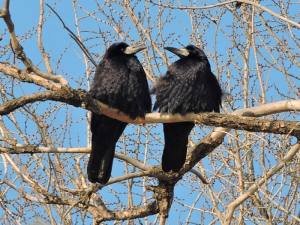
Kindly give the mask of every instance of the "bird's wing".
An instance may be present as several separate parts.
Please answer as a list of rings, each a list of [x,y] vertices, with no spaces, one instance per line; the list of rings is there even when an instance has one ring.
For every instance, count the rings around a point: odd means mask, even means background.
[[[173,113],[178,113],[185,114],[186,110],[183,107],[185,102],[189,101],[193,89],[195,78],[188,73],[178,71],[174,70],[168,70],[166,74],[158,83],[156,90],[156,98],[157,100],[154,109],[159,108],[161,112],[165,112],[175,114]]]
[[[90,93],[98,100],[103,102],[111,107],[116,108],[130,116],[133,119],[137,117],[144,117],[145,113],[151,111],[151,99],[148,85],[145,73],[140,63],[136,57],[132,56],[128,56],[126,60],[117,62],[117,59],[113,60],[107,60],[98,67],[95,75],[93,87],[91,88]]]
[[[161,112],[185,114],[189,112],[194,112],[196,113],[206,111],[212,111],[219,112],[219,108],[221,101],[222,91],[216,78],[210,71],[209,67],[205,67],[201,64],[196,64],[193,66],[179,67],[176,63],[174,67],[171,66],[165,76],[159,80],[156,90],[156,95],[157,101],[155,104],[155,108],[159,108]]]
[[[103,102],[111,107],[117,108],[121,110],[121,109],[117,107],[123,99],[126,92],[127,78],[130,72],[130,71],[126,66],[126,64],[120,62],[119,65],[116,60],[111,60],[103,59],[97,68],[94,79],[93,85],[90,91],[94,98]]]
[[[144,117],[146,113],[151,112],[151,99],[149,91],[149,88],[146,76],[146,74],[142,66],[136,57],[132,57],[127,61],[128,65],[128,68],[130,68],[130,72],[128,76],[128,81],[127,90],[128,94],[127,98],[129,103],[130,111],[130,115],[133,115],[133,117]]]

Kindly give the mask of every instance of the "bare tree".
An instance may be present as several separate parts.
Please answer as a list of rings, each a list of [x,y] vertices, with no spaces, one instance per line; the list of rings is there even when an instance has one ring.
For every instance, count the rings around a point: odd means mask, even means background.
[[[39,5],[34,1],[12,2],[4,0],[1,7],[0,55],[1,103],[0,108],[1,194],[0,203],[2,210],[0,221],[4,224],[19,224],[39,222],[53,224],[99,223],[112,220],[116,223],[163,224],[167,223],[204,224],[298,224],[300,220],[299,171],[299,116],[300,106],[298,81],[300,43],[298,34],[300,27],[299,2],[246,0],[236,1],[190,1],[188,5],[183,1],[142,1],[138,0],[88,1],[40,1]],[[138,56],[144,67],[150,85],[155,84],[157,77],[164,74],[168,65],[177,59],[164,51],[163,46],[184,46],[191,43],[203,49],[209,57],[213,69],[227,95],[223,102],[222,114],[210,113],[179,115],[147,114],[145,119],[130,120],[127,116],[93,99],[88,93],[95,68],[106,48],[116,41],[145,44],[150,47]],[[131,123],[119,140],[111,179],[105,186],[88,183],[86,173],[87,160],[90,149],[89,115],[90,111]],[[188,155],[184,167],[177,173],[164,173],[161,169],[160,160],[164,143],[161,122],[193,121],[198,124],[190,136]],[[36,19],[35,24],[22,19],[22,10],[17,14],[13,11],[20,8],[22,4],[30,10],[24,10],[24,15],[33,14]]]

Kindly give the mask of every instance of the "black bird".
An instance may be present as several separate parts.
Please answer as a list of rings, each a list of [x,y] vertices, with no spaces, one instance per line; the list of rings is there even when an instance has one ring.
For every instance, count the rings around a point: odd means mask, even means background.
[[[94,98],[108,105],[109,107],[118,109],[128,115],[132,119],[139,117],[144,118],[146,113],[151,112],[151,98],[145,72],[140,62],[134,54],[146,48],[143,46],[130,46],[123,42],[112,44],[109,48],[108,48],[102,60],[97,67],[95,74],[94,81],[90,93]],[[102,184],[108,183],[111,173],[115,149],[116,144],[119,138],[126,127],[127,123],[110,118],[104,115],[100,115],[92,113],[91,121],[92,143],[92,147],[87,169],[88,177],[89,181],[93,183],[98,182]]]
[[[202,50],[192,45],[189,45],[181,49],[170,47],[166,47],[165,49],[172,52],[181,58],[172,64],[164,77],[160,78],[155,88],[156,97],[156,101],[154,106],[154,110],[159,109],[159,112],[164,113],[174,114],[178,113],[184,115],[188,113],[211,112],[211,111],[220,112],[220,108],[222,95],[222,90],[215,76],[211,71],[210,64],[206,55]],[[177,173],[184,164],[186,157],[188,140],[188,136],[195,124],[191,122],[181,122],[179,123],[165,123],[163,124],[165,143],[162,159],[162,167],[163,171],[168,172],[172,170]]]

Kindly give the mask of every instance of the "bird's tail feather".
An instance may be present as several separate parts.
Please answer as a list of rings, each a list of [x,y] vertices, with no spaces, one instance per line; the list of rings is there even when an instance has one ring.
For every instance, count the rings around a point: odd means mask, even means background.
[[[101,184],[106,184],[110,178],[112,169],[114,155],[115,149],[115,144],[111,149],[107,149],[105,156],[104,154],[100,161],[100,166],[98,174],[98,182]]]
[[[111,173],[116,143],[111,143],[111,146],[107,146],[103,145],[103,143],[100,139],[96,137],[92,143],[92,149],[87,169],[88,177],[89,181],[93,183],[99,182],[99,183],[103,184],[107,183],[110,177]]]
[[[88,177],[89,181],[93,183],[99,182],[99,183],[103,184],[107,183],[110,177],[111,173],[114,155],[116,143],[124,130],[127,124],[123,122],[101,115],[92,114],[91,131],[92,129],[92,147],[87,169]]]
[[[188,138],[189,133],[190,133],[194,126],[194,124],[190,122],[183,122],[181,123],[167,123],[163,124],[164,127],[165,145],[163,153],[162,162],[162,168],[164,172],[168,172],[172,170],[174,171],[172,172],[177,172],[181,169],[185,162],[187,150]]]
[[[98,149],[98,145],[93,139],[92,142],[92,147],[91,152],[88,163],[87,172],[88,176],[88,180],[93,183],[99,182],[98,181],[98,174],[100,167],[101,156],[98,151],[100,151],[99,147]]]

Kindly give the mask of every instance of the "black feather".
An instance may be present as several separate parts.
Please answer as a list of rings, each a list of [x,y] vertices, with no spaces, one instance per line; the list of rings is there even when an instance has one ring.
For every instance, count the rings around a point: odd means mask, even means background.
[[[125,54],[126,50],[129,46],[124,42],[112,44],[107,50],[102,60],[97,67],[92,87],[90,92],[94,98],[106,104],[110,107],[118,109],[128,115],[132,119],[139,117],[144,118],[146,113],[151,112],[151,98],[149,93],[149,89],[145,73],[141,64],[138,60],[134,53],[130,54]],[[104,115],[100,115],[92,113],[91,125],[92,139],[92,147],[87,170],[89,181],[93,183],[98,182],[102,184],[108,183],[111,173],[115,149],[116,144],[127,124],[123,122],[110,118]]]
[[[211,112],[211,111],[220,112],[220,108],[222,96],[222,90],[215,76],[211,71],[210,64],[204,52],[200,49],[192,45],[184,47],[184,55],[179,54],[181,49],[170,48],[166,48],[178,55],[181,58],[170,66],[165,76],[160,78],[155,88],[156,94],[156,101],[154,106],[154,110],[159,109],[159,112],[164,113],[176,114],[177,113],[184,115],[188,113]],[[188,136],[194,126],[194,123],[184,122],[183,123],[163,124],[164,128],[165,144],[162,160],[162,167],[165,172],[173,171],[178,172],[184,164],[186,156],[188,140]]]

